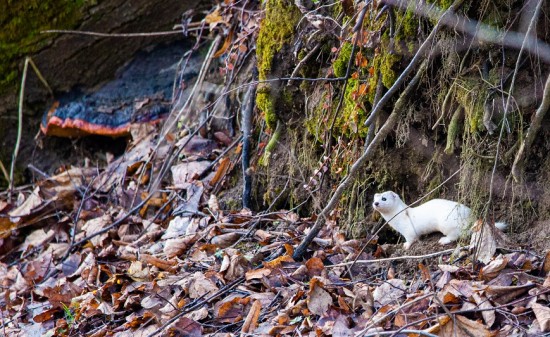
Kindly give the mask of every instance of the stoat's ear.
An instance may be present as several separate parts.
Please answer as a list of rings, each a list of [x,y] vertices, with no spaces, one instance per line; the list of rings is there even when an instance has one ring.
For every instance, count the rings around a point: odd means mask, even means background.
[[[394,200],[395,199],[399,199],[399,197],[396,193],[392,191],[391,194]]]

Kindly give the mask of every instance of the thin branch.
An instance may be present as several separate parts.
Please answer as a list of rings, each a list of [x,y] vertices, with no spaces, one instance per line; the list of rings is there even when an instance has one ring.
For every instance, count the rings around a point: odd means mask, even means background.
[[[411,256],[401,256],[388,258],[368,260],[360,260],[347,262],[331,265],[326,266],[326,268],[330,268],[346,266],[351,265],[358,263],[365,263],[363,264],[372,263],[376,263],[392,261],[401,260],[411,260],[428,258],[437,256],[446,255],[451,253],[456,249],[452,248],[454,249],[449,249],[425,255]]]
[[[132,37],[152,37],[161,36],[182,34],[182,30],[151,32],[129,33],[105,33],[89,31],[67,30],[45,30],[39,32],[42,34],[54,34],[52,33],[69,34],[82,35],[100,37],[121,37],[125,38]],[[202,29],[200,27],[196,27],[185,30],[188,32],[191,31],[198,31]]]

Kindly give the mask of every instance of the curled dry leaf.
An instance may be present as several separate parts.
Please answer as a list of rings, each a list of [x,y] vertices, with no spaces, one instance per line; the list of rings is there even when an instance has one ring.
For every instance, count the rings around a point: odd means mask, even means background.
[[[472,296],[475,302],[480,309],[484,309],[481,313],[486,324],[489,328],[494,324],[496,316],[495,315],[495,310],[486,310],[488,309],[492,309],[493,307],[488,298],[484,295],[477,292],[473,292]]]
[[[480,273],[482,277],[486,280],[489,280],[495,278],[499,273],[502,270],[506,267],[509,261],[507,257],[500,256],[499,257],[489,263],[487,266],[483,267]]]
[[[216,236],[211,239],[211,243],[216,246],[223,249],[231,246],[240,239],[241,235],[241,234],[234,232],[230,232],[232,233],[227,233],[219,235]]]
[[[247,281],[255,279],[260,279],[264,277],[268,276],[271,274],[272,270],[268,268],[261,268],[259,269],[251,270],[245,273],[245,278]]]
[[[197,235],[191,235],[183,237],[174,239],[170,239],[165,242],[163,250],[164,254],[170,259],[179,256],[183,254],[195,243],[197,239]]]
[[[262,306],[261,301],[257,300],[255,300],[252,305],[245,319],[241,332],[244,333],[250,333],[254,331],[258,325],[258,320],[261,312]]]
[[[44,201],[40,195],[40,188],[36,187],[33,191],[25,200],[21,205],[8,213],[9,216],[13,218],[12,222],[19,222],[19,218],[25,216],[30,215],[37,207],[41,205]]]

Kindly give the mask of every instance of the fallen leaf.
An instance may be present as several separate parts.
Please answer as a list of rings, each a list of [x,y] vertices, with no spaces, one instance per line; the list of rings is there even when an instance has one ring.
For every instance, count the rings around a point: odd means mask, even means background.
[[[404,281],[400,279],[390,279],[383,283],[374,290],[372,294],[374,299],[375,307],[380,307],[385,305],[391,303],[397,302],[400,298],[404,296],[406,288]]]
[[[324,315],[332,304],[333,302],[332,298],[328,292],[323,288],[324,284],[317,278],[313,278],[310,284],[310,289],[308,293],[307,302],[307,306],[310,312],[317,315]]]
[[[542,305],[536,302],[531,304],[531,307],[539,324],[540,328],[542,332],[550,332],[550,308],[546,305]]]
[[[254,301],[246,317],[241,330],[242,333],[250,333],[254,331],[258,325],[258,320],[261,312],[262,306],[261,302],[259,300],[255,300],[257,301]]]

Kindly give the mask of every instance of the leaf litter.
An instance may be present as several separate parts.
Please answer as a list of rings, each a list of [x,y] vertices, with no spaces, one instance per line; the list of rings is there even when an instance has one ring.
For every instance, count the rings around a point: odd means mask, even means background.
[[[387,246],[379,244],[375,238],[347,239],[339,227],[338,211],[327,221],[327,225],[310,247],[305,261],[294,261],[291,254],[314,223],[315,215],[305,218],[286,210],[256,213],[247,210],[224,210],[220,206],[217,195],[239,163],[241,147],[231,148],[234,139],[223,133],[216,135],[217,143],[192,133],[178,139],[175,135],[133,131],[134,141],[124,155],[102,168],[70,167],[19,192],[16,200],[0,200],[0,315],[3,334],[9,336],[225,336],[375,336],[379,334],[441,336],[502,336],[539,335],[550,332],[550,252],[543,257],[532,251],[499,249],[500,238],[491,231],[481,231],[478,223],[470,249],[418,257],[391,257]],[[217,9],[206,18],[211,28],[225,27],[225,41],[216,54],[231,53],[226,72],[244,59],[259,25],[259,18],[245,11],[235,16],[231,8]],[[172,179],[164,179],[153,193],[149,187],[175,152],[182,159],[168,167]],[[246,25],[235,33],[230,22],[247,15]],[[163,136],[168,140],[168,145],[158,146],[156,139]],[[237,44],[229,43],[236,36]]]
[[[529,251],[500,251],[485,263],[476,260],[473,252],[444,254],[436,259],[424,258],[415,268],[396,274],[390,270],[406,267],[402,260],[384,261],[384,248],[373,239],[346,240],[334,218],[313,245],[306,261],[293,261],[291,254],[313,221],[284,210],[268,213],[254,213],[246,209],[226,211],[221,208],[208,178],[199,179],[197,174],[174,174],[155,203],[146,203],[131,215],[128,210],[146,199],[146,184],[140,177],[140,170],[127,170],[139,163],[145,166],[145,153],[114,161],[102,171],[71,168],[37,184],[11,203],[7,201],[2,213],[9,222],[3,235],[1,274],[2,331],[11,336],[52,335],[126,336],[177,335],[187,336],[252,334],[265,336],[292,335],[374,336],[379,332],[419,331],[440,336],[476,336],[535,335],[550,332],[548,258]],[[121,167],[126,167],[106,196],[105,172],[116,172]],[[235,150],[226,154],[233,167],[239,157]],[[143,138],[150,146],[136,145],[146,153],[153,147],[152,138]]]

